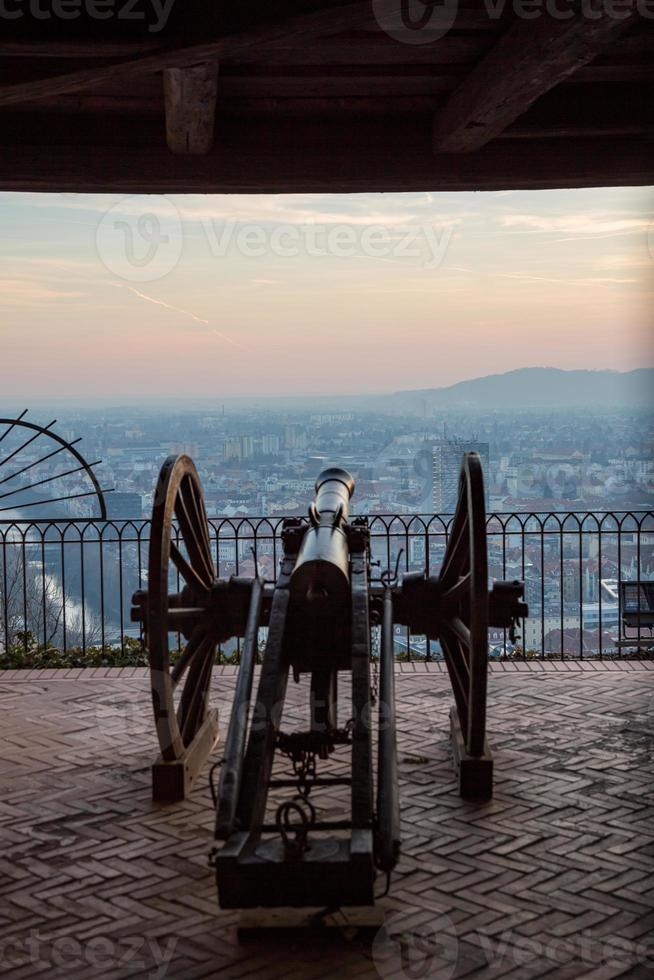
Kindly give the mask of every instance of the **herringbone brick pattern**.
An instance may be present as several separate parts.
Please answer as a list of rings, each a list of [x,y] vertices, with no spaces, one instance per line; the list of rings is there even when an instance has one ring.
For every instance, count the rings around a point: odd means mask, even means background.
[[[5,977],[166,977],[289,978],[383,977],[440,980],[463,977],[562,978],[654,977],[654,815],[652,745],[654,738],[654,672],[649,664],[578,668],[561,664],[544,669],[492,671],[488,731],[497,763],[494,801],[484,805],[463,804],[454,789],[447,736],[448,680],[438,669],[397,671],[404,852],[388,897],[379,902],[386,912],[386,933],[371,941],[342,935],[238,940],[238,914],[219,911],[207,855],[212,842],[212,807],[206,778],[202,778],[190,801],[168,808],[151,804],[149,767],[155,751],[150,725],[147,677],[141,671],[7,672],[0,680],[2,742],[0,819],[3,847],[0,862],[0,970]],[[215,680],[224,729],[234,681],[234,670],[225,669]],[[289,696],[298,709],[307,690],[290,685]]]

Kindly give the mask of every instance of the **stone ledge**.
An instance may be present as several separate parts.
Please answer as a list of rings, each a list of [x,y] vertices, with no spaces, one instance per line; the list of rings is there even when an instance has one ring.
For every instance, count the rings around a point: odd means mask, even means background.
[[[598,672],[629,673],[636,671],[654,671],[654,661],[644,660],[569,660],[491,661],[489,667],[490,674],[577,673],[591,674]],[[148,667],[115,667],[12,669],[0,670],[0,683],[9,681],[62,680],[76,679],[85,681],[98,680],[140,680],[148,677]],[[414,661],[395,663],[396,674],[413,676],[422,673],[447,674],[444,661]],[[218,665],[214,670],[215,675],[236,676],[238,665]]]

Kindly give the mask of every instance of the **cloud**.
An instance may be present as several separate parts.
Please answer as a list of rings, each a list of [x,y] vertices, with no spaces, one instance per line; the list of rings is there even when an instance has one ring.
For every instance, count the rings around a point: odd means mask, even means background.
[[[647,217],[641,216],[630,217],[623,212],[597,211],[558,215],[538,214],[514,214],[501,216],[500,223],[505,229],[529,231],[539,233],[560,233],[583,236],[623,235],[647,231],[650,221]],[[563,241],[576,239],[558,239]]]
[[[115,208],[127,217],[149,214],[161,214],[169,219],[171,204],[176,207],[183,221],[189,223],[231,221],[258,224],[311,224],[382,225],[387,226],[428,221],[434,228],[460,223],[467,219],[479,217],[481,212],[468,210],[453,197],[420,192],[412,194],[389,194],[382,198],[375,194],[359,194],[344,196],[313,194],[253,195],[197,195],[177,196],[145,195],[139,196],[52,194],[29,193],[21,196],[21,207],[39,210],[54,209],[94,214],[98,220],[108,211]]]
[[[45,308],[62,302],[84,298],[87,294],[81,291],[68,289],[56,289],[41,281],[28,277],[21,279],[12,277],[0,279],[0,305],[24,309],[37,308]]]
[[[632,252],[614,253],[601,256],[595,263],[597,268],[603,270],[638,270],[647,269],[651,274],[654,273],[654,260],[647,254],[643,254],[643,249],[641,248]]]
[[[558,285],[569,286],[621,285],[639,283],[639,279],[631,278],[597,277],[561,278],[539,276],[523,274],[497,273],[498,277],[522,281],[554,283]]]
[[[1,256],[0,261],[17,266],[16,278],[20,278],[20,271],[26,267],[31,270],[27,275],[32,276],[36,270],[45,273],[56,271],[68,275],[72,272],[82,273],[87,272],[97,272],[97,262],[93,260],[59,258],[47,256],[34,256],[12,255],[10,256]]]

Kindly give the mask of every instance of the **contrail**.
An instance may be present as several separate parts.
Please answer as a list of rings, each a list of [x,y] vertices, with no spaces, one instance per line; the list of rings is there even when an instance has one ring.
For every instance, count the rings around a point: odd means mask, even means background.
[[[159,300],[141,292],[134,287],[118,283],[110,283],[118,288],[122,288],[130,291],[138,297],[153,304],[189,317],[195,321],[209,327],[210,321],[200,317],[190,311],[180,308],[161,300]],[[246,351],[245,347],[215,328],[211,327],[211,332],[238,349]]]
[[[190,317],[197,322],[207,325],[209,325],[209,321],[198,316],[193,313],[147,295],[143,293],[131,286],[124,286],[122,287],[132,292],[137,296],[145,300],[154,304]]]
[[[636,283],[638,279],[607,277],[580,277],[568,279],[538,276],[534,276],[526,274],[514,274],[496,273],[500,277],[523,281],[543,282],[586,287],[587,286],[613,284]]]

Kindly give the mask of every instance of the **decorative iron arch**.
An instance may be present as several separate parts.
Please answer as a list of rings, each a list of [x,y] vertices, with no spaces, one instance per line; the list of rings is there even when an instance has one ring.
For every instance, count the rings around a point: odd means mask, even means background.
[[[92,519],[107,520],[105,493],[112,492],[114,488],[102,488],[93,470],[102,460],[89,463],[75,447],[82,437],[69,441],[51,430],[57,419],[44,426],[25,420],[28,411],[26,408],[17,418],[0,418],[0,427],[6,427],[0,435],[1,445],[14,431],[23,429],[32,434],[15,448],[9,446],[10,451],[4,455],[0,444],[0,515],[4,512],[55,503],[62,503],[74,499],[95,497],[99,513],[90,515]],[[60,479],[77,473],[83,474],[89,485],[89,490],[78,493],[70,493],[23,503],[18,498],[20,494],[30,490],[46,488]],[[62,453],[69,455],[76,464],[73,468],[50,474],[31,482],[21,483],[17,488],[7,488],[9,483]],[[21,464],[21,453],[43,436],[58,446],[35,460]],[[2,471],[2,467],[14,460],[18,467],[5,477]]]

